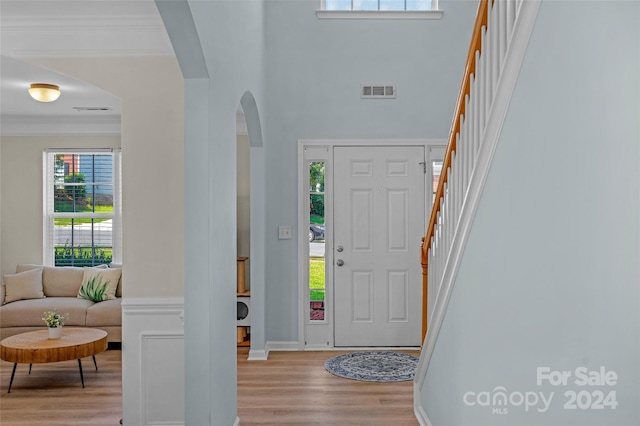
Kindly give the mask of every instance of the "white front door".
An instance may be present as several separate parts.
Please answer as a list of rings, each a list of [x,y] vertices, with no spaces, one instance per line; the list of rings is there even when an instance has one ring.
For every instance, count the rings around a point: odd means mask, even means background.
[[[334,311],[334,346],[421,346],[421,303],[422,287],[419,249],[425,229],[425,196],[424,147],[418,146],[371,146],[367,147],[334,147],[334,154]]]

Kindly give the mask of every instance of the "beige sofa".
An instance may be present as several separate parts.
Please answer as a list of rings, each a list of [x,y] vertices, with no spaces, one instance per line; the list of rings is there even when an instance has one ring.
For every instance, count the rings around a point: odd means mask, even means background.
[[[57,309],[59,313],[67,317],[65,326],[78,327],[91,327],[105,330],[108,334],[108,342],[121,342],[121,330],[122,318],[121,313],[122,285],[121,278],[118,282],[115,300],[106,300],[96,303],[92,301],[76,297],[83,281],[84,268],[78,267],[53,267],[29,264],[19,264],[16,269],[16,274],[37,269],[42,270],[42,296],[6,302],[7,289],[4,282],[0,287],[0,338],[5,338],[23,332],[44,329],[45,325],[42,319],[45,311]],[[34,297],[32,294],[24,297]],[[37,274],[34,270],[31,274]]]

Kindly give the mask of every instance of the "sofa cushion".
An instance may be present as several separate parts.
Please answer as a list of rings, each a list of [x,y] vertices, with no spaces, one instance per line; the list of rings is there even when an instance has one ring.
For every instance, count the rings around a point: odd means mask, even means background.
[[[23,300],[3,305],[0,309],[0,324],[3,328],[8,327],[25,327],[30,326],[47,327],[42,319],[46,311],[57,309],[62,315],[66,317],[65,326],[86,326],[86,310],[94,303],[84,299],[79,299],[75,297],[63,297],[49,298],[39,299]]]
[[[122,321],[121,308],[121,298],[116,298],[118,299],[104,301],[94,304],[87,309],[86,326],[90,327],[111,326],[121,326]]]
[[[46,297],[43,291],[42,276],[42,269],[34,269],[11,275],[4,275],[5,289],[5,296],[4,303],[8,303],[25,299],[37,299]]]
[[[52,297],[75,297],[82,283],[84,273],[84,269],[79,267],[55,267],[45,266],[43,274],[43,284],[45,295]]]
[[[115,269],[89,268],[84,268],[84,276],[77,297],[98,302],[115,299],[117,284],[121,274],[121,269]]]

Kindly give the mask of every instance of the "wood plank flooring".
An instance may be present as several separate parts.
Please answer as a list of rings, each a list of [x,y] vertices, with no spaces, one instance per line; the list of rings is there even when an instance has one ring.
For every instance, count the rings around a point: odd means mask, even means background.
[[[381,383],[361,382],[337,377],[324,370],[324,362],[331,357],[345,352],[324,351],[320,352],[270,352],[268,361],[246,361],[248,350],[238,349],[238,409],[241,425],[335,425],[400,426],[419,425],[413,413],[413,382]]]
[[[271,352],[268,361],[246,361],[249,348],[238,348],[238,414],[242,425],[378,425],[411,426],[419,424],[413,414],[413,382],[387,383],[366,383],[336,377],[325,371],[324,360],[343,352]],[[122,415],[121,370],[121,350],[110,350],[96,355],[99,371],[94,370],[91,358],[83,359],[85,390],[81,387],[77,361],[34,365],[31,375],[28,374],[28,365],[18,365],[11,393],[6,394],[13,364],[0,361],[0,422],[2,426],[48,425],[117,426]]]
[[[109,350],[95,355],[99,371],[96,371],[91,357],[82,359],[85,387],[81,386],[78,364],[77,360],[45,364],[34,364],[29,376],[29,364],[18,364],[11,392],[7,394],[13,364],[4,361],[0,362],[0,426],[15,426],[36,425],[69,426],[73,425],[96,426],[119,425],[122,413],[121,350]]]

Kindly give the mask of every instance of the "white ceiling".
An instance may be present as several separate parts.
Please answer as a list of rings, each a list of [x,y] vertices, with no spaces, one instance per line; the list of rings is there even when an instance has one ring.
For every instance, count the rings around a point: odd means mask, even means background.
[[[0,129],[3,135],[21,134],[78,133],[119,133],[121,107],[119,98],[96,87],[70,77],[28,63],[29,58],[48,57],[66,57],[145,56],[174,55],[170,41],[153,0],[98,0],[66,1],[56,0],[24,1],[0,0],[0,82]],[[62,93],[59,99],[52,103],[42,104],[30,98],[27,91],[31,83],[46,83],[59,85]],[[110,111],[90,112],[78,112],[72,107],[109,107]]]

